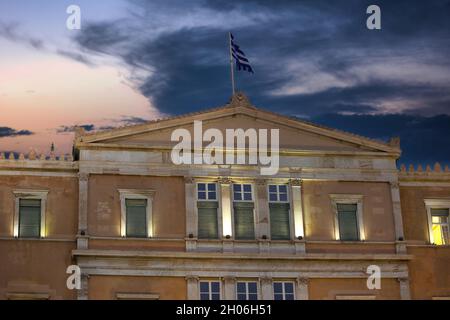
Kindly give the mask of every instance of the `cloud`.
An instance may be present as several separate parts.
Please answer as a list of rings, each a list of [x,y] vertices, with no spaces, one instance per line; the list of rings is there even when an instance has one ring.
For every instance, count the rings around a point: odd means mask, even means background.
[[[86,124],[82,125],[73,125],[71,126],[63,125],[56,129],[57,133],[69,133],[74,132],[76,127],[80,127],[84,129],[87,132],[95,130],[95,125],[93,124]]]
[[[110,56],[118,59],[128,67],[137,88],[164,114],[178,114],[226,103],[230,95],[229,71],[226,41],[226,32],[232,29],[238,41],[245,50],[256,72],[253,76],[237,73],[237,85],[263,107],[283,112],[309,116],[332,112],[383,113],[414,112],[427,115],[450,113],[445,107],[449,100],[450,84],[450,41],[447,37],[450,27],[446,14],[450,2],[440,1],[378,1],[382,11],[382,31],[370,31],[365,27],[366,9],[370,1],[349,0],[344,3],[332,1],[209,1],[175,2],[129,0],[129,16],[116,21],[85,22],[82,32],[74,38],[82,52]]]
[[[35,134],[31,131],[27,130],[18,130],[8,127],[0,127],[0,138],[5,137],[26,136]]]
[[[128,116],[124,116],[119,120],[115,120],[118,122],[120,122],[126,125],[143,124],[149,121],[149,120],[140,117]]]
[[[428,117],[413,115],[397,114],[383,115],[347,115],[327,114],[312,118],[312,121],[318,123],[335,128],[364,135],[365,136],[387,141],[390,137],[399,136],[401,140],[402,155],[400,159],[399,163],[412,164],[432,165],[436,162],[450,165],[450,148],[446,147],[450,144],[450,115],[437,115],[432,117]]]
[[[43,40],[30,36],[20,31],[19,24],[17,23],[7,23],[0,21],[0,36],[9,40],[15,42],[23,43],[35,49],[42,50],[45,46]]]
[[[57,54],[61,55],[62,56],[76,61],[84,64],[91,67],[96,65],[95,64],[88,56],[77,52],[65,50],[57,50]]]

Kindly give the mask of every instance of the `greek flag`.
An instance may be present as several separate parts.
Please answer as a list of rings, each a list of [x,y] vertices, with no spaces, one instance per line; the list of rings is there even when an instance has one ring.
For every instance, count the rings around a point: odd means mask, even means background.
[[[249,62],[244,53],[240,48],[234,41],[234,37],[230,32],[231,42],[232,55],[235,60],[237,70],[242,70],[247,71],[251,73],[254,73],[252,68]]]

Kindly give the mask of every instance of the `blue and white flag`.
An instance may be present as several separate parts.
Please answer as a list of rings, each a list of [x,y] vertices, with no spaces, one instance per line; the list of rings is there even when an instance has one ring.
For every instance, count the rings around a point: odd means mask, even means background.
[[[247,71],[251,73],[254,73],[249,61],[245,55],[245,54],[240,48],[234,41],[234,37],[230,32],[231,42],[232,55],[235,60],[237,70],[242,70]]]

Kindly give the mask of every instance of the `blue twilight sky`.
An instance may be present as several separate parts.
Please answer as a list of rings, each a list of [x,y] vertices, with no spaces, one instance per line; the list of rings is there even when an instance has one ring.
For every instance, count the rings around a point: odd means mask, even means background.
[[[25,151],[32,147],[44,151],[53,140],[62,151],[70,150],[73,124],[85,125],[87,130],[96,130],[223,105],[230,97],[227,32],[231,31],[251,62],[255,74],[239,72],[237,76],[238,88],[245,92],[256,106],[374,138],[386,140],[392,136],[400,136],[403,153],[401,162],[431,164],[436,161],[450,164],[450,0],[403,0],[389,1],[343,0],[339,1],[303,0],[249,0],[245,1],[223,0],[206,1],[142,0],[59,1],[45,0],[0,0],[0,147],[0,151]],[[382,29],[373,31],[366,29],[366,9],[373,3],[381,7]],[[66,30],[67,8],[71,3],[81,7],[81,31]]]

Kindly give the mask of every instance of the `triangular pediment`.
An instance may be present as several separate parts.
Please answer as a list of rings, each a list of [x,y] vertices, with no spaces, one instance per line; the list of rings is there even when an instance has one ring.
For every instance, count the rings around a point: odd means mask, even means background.
[[[126,127],[82,136],[77,139],[77,146],[81,147],[86,145],[111,146],[127,148],[165,148],[173,146],[178,142],[171,141],[172,132],[177,129],[187,129],[194,138],[194,121],[202,121],[203,132],[211,128],[219,129],[225,138],[225,129],[253,129],[257,131],[261,129],[279,129],[280,150],[315,151],[369,152],[400,153],[399,147],[377,141],[352,134],[320,126],[304,121],[284,116],[253,107],[245,98],[235,97],[230,104],[223,107],[177,117],[154,121],[141,125]]]

